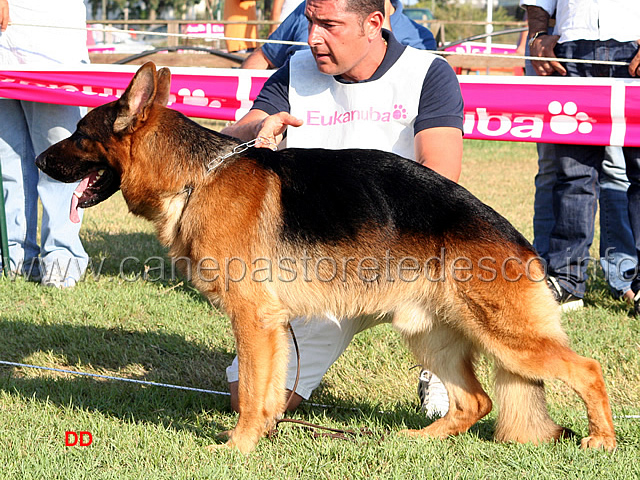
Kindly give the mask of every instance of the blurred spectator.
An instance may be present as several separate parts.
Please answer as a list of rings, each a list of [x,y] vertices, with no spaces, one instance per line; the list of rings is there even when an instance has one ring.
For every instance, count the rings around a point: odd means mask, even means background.
[[[273,2],[271,14],[271,20],[275,22],[281,22],[285,20],[294,10],[300,3],[304,2],[304,0],[274,0]],[[270,34],[277,29],[278,25],[274,24],[270,30]]]
[[[560,62],[551,60],[532,60],[532,66],[536,74],[581,77],[635,77],[639,74],[640,57],[638,41],[640,37],[640,4],[635,0],[588,0],[519,0],[527,10],[531,55],[537,57],[591,60],[597,63]],[[554,221],[549,240],[548,261],[549,283],[559,303],[566,309],[581,305],[586,285],[589,250],[593,239],[597,198],[605,192],[601,187],[604,169],[609,165],[615,166],[615,152],[609,151],[612,162],[606,163],[607,151],[604,146],[558,144],[554,146],[555,183],[553,187],[553,207]],[[637,261],[640,244],[640,148],[624,147],[623,152],[630,186],[627,194],[629,218],[635,241],[635,256]],[[631,267],[632,290],[637,294],[640,289],[640,280],[637,269]],[[603,65],[597,61],[628,61],[628,66]],[[552,35],[548,34],[551,15],[556,15],[556,25]],[[620,252],[621,245],[615,245],[605,258]],[[636,296],[634,311],[640,310],[640,299]],[[615,216],[624,219],[624,211],[618,211]],[[608,190],[619,196],[620,191]]]
[[[634,239],[629,222],[627,192],[629,185],[625,170],[625,161],[620,147],[606,146],[601,172],[599,177],[600,187],[599,205],[600,209],[600,263],[613,298],[622,299],[630,302],[634,299],[630,281],[623,278],[622,272],[636,266]],[[535,179],[534,216],[533,220],[534,236],[534,245],[540,256],[548,262],[549,242],[555,219],[553,208],[553,189],[556,182],[556,149],[554,144],[537,143],[538,159],[538,170]],[[518,44],[518,54],[530,56],[528,31],[524,31]],[[579,300],[562,304],[563,310],[580,308],[583,303]],[[525,60],[525,74],[529,76],[536,75],[530,60]],[[553,29],[549,28],[548,34],[553,35]]]
[[[255,0],[225,0],[223,13],[224,21],[240,23],[225,24],[225,37],[245,39],[253,39],[257,38],[257,25],[245,22],[257,20]],[[240,40],[226,40],[227,48],[228,52],[244,53],[250,51],[255,48],[256,44],[255,42]]]
[[[33,280],[40,280],[43,285],[61,288],[74,286],[87,269],[88,257],[79,238],[80,218],[75,223],[70,220],[69,207],[76,184],[66,184],[56,181],[39,171],[35,165],[36,156],[53,144],[69,136],[75,129],[77,123],[86,112],[85,108],[0,98],[0,155],[9,245],[10,269],[15,274],[24,275]],[[86,42],[86,9],[82,0],[32,0],[28,1],[0,0],[0,26],[5,27],[9,18],[15,23],[0,33],[0,63],[5,67],[24,64],[52,65],[89,63]],[[38,219],[38,198],[43,206],[39,246],[37,241]],[[24,25],[50,25],[70,29],[31,27]]]

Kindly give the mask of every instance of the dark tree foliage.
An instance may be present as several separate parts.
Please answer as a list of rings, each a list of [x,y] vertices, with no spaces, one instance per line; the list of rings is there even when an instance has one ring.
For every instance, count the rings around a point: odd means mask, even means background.
[[[190,6],[200,3],[203,0],[100,0],[89,0],[90,8],[87,17],[96,19],[104,4],[106,6],[107,18],[113,19],[114,17],[122,19],[124,15],[124,8],[129,7],[129,19],[152,19],[160,18],[164,12],[173,10],[175,15],[178,17]]]

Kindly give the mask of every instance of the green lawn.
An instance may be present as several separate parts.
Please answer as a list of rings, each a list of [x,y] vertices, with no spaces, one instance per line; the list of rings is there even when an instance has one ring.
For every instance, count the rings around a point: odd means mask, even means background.
[[[211,452],[204,447],[218,442],[216,435],[236,424],[226,396],[68,375],[64,373],[0,365],[0,477],[10,479],[171,479],[232,478],[244,479],[461,478],[617,479],[640,478],[640,322],[628,316],[628,308],[610,298],[601,276],[594,267],[584,310],[563,316],[575,350],[602,362],[614,412],[619,444],[616,452],[581,451],[574,440],[540,446],[493,443],[493,415],[488,416],[464,435],[442,441],[415,440],[396,436],[398,429],[424,427],[426,420],[416,412],[416,369],[400,339],[387,325],[362,333],[329,372],[310,401],[332,407],[303,406],[294,417],[338,428],[373,430],[375,436],[346,441],[314,438],[296,426],[282,425],[277,439],[260,441],[256,452],[247,456],[231,451]],[[0,360],[194,387],[226,392],[224,370],[235,354],[229,321],[182,280],[144,281],[145,271],[150,280],[166,260],[165,251],[156,240],[150,224],[129,214],[119,193],[106,202],[86,211],[82,234],[96,273],[70,291],[48,290],[20,279],[0,281]],[[466,140],[462,184],[507,217],[530,239],[532,235],[533,178],[536,170],[535,145]],[[548,399],[553,418],[584,436],[588,428],[584,408],[576,396],[561,383],[548,383]],[[90,431],[94,439],[89,447],[65,447],[65,431]],[[480,363],[481,380],[491,392],[489,360]]]

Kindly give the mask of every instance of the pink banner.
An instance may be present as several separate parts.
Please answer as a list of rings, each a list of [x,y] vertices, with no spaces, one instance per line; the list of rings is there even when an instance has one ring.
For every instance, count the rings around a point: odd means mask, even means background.
[[[450,52],[454,52],[464,54],[475,54],[479,53],[486,54],[506,54],[511,55],[516,54],[517,47],[516,45],[494,44],[489,44],[477,42],[463,42],[463,43],[445,48],[445,51]]]
[[[625,143],[631,145],[638,145],[640,142],[640,81],[635,81],[637,82],[627,84],[625,91],[624,108],[622,113],[624,116],[626,123],[626,129],[624,139]],[[622,111],[622,106],[619,107]]]
[[[219,38],[224,37],[224,26],[223,24],[207,22],[208,23],[197,23],[184,25],[182,28],[182,32],[189,35],[194,36],[201,36],[207,38]]]
[[[515,141],[586,144],[640,146],[640,81],[619,79],[514,77],[510,76],[459,76],[465,107],[464,129],[466,138]],[[0,70],[0,97],[94,107],[115,99],[122,93],[138,66],[91,65],[81,70],[36,70],[30,69]],[[263,71],[232,69],[173,68],[170,106],[188,116],[233,121],[243,116],[248,110],[270,72]]]
[[[465,138],[489,138],[500,140],[602,145],[627,145],[640,146],[640,137],[630,132],[636,132],[640,124],[640,100],[627,95],[638,90],[630,81],[620,79],[564,78],[492,77],[460,77],[465,106]]]
[[[99,66],[93,65],[82,70],[0,70],[0,97],[51,103],[95,107],[116,99],[122,94],[139,66]],[[241,117],[248,109],[270,73],[230,69],[172,68],[171,94],[169,106],[189,116],[231,121]]]

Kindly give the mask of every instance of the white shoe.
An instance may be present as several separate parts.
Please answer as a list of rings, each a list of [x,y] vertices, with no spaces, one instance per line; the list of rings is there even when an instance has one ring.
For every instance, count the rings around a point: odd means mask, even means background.
[[[551,290],[554,297],[560,306],[562,312],[568,312],[580,309],[584,307],[583,299],[574,295],[562,287],[560,285],[555,277],[549,276],[547,279],[547,284]]]
[[[76,286],[77,282],[75,278],[69,276],[65,277],[61,275],[52,272],[44,275],[41,280],[41,285],[45,287],[52,287],[62,289],[72,288]]]
[[[420,410],[425,412],[426,416],[431,418],[442,417],[448,412],[449,406],[449,399],[447,391],[440,379],[434,374],[427,370],[422,370],[419,375],[418,390],[418,394],[420,401]]]

